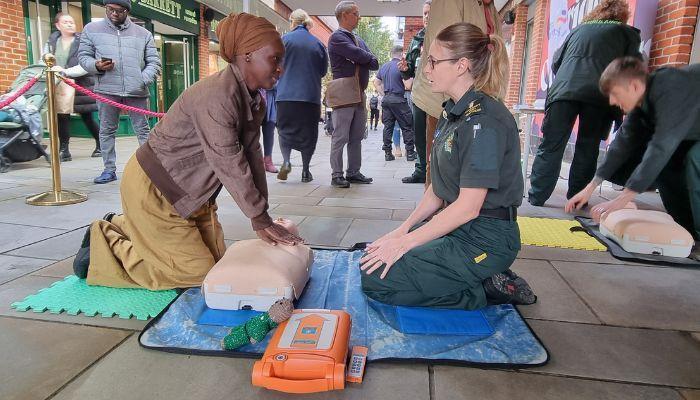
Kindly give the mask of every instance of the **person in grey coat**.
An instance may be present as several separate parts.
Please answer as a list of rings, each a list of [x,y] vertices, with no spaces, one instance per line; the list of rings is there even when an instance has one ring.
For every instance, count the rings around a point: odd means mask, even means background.
[[[84,69],[97,77],[94,91],[118,103],[143,109],[148,107],[149,87],[156,79],[161,71],[161,64],[152,33],[132,22],[128,16],[131,6],[130,0],[104,0],[106,11],[106,19],[89,23],[84,27],[78,52],[79,62]],[[116,168],[115,136],[118,125],[120,109],[100,102],[98,106],[100,125],[100,141],[105,171],[93,181],[97,184],[107,183],[117,179]],[[139,144],[145,143],[149,133],[149,126],[145,115],[129,111],[132,126],[138,138]]]

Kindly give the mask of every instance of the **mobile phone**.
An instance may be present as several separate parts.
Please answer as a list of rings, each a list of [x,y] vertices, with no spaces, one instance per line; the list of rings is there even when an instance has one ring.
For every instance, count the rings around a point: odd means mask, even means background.
[[[112,59],[111,58],[101,57],[101,61],[106,62],[112,62]]]

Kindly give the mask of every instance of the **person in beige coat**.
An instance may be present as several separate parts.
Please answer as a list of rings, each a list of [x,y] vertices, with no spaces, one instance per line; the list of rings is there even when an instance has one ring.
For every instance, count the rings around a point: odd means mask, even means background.
[[[413,103],[428,114],[426,129],[426,154],[430,154],[435,130],[438,119],[442,111],[442,105],[447,99],[443,94],[431,92],[430,83],[422,72],[424,68],[430,46],[440,31],[454,23],[465,22],[473,24],[489,35],[501,35],[501,24],[493,0],[434,0],[431,5],[430,15],[420,59],[412,89],[412,97]],[[428,166],[425,186],[430,185],[430,168],[428,159]],[[422,134],[416,131],[415,135]]]

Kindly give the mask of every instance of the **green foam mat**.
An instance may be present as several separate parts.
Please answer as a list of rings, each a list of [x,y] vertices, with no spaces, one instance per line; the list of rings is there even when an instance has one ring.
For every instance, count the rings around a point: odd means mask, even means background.
[[[55,314],[65,312],[70,315],[76,315],[81,313],[92,318],[98,314],[106,318],[110,318],[116,315],[120,318],[127,319],[134,317],[139,320],[146,320],[159,314],[176,296],[176,292],[172,290],[160,291],[152,291],[144,289],[114,288],[99,286],[88,286],[86,281],[75,276],[71,275],[32,295],[19,302],[10,305],[18,311],[26,311],[31,310],[37,313],[48,311]]]

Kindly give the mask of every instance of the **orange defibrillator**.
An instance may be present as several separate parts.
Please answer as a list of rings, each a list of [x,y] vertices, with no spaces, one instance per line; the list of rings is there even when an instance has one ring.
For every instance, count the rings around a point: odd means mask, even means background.
[[[351,318],[347,312],[334,310],[318,310],[302,309],[294,311],[290,318],[278,326],[261,360],[253,364],[252,385],[289,393],[309,393],[343,389],[345,383],[346,363],[348,355],[348,346],[351,328]]]

